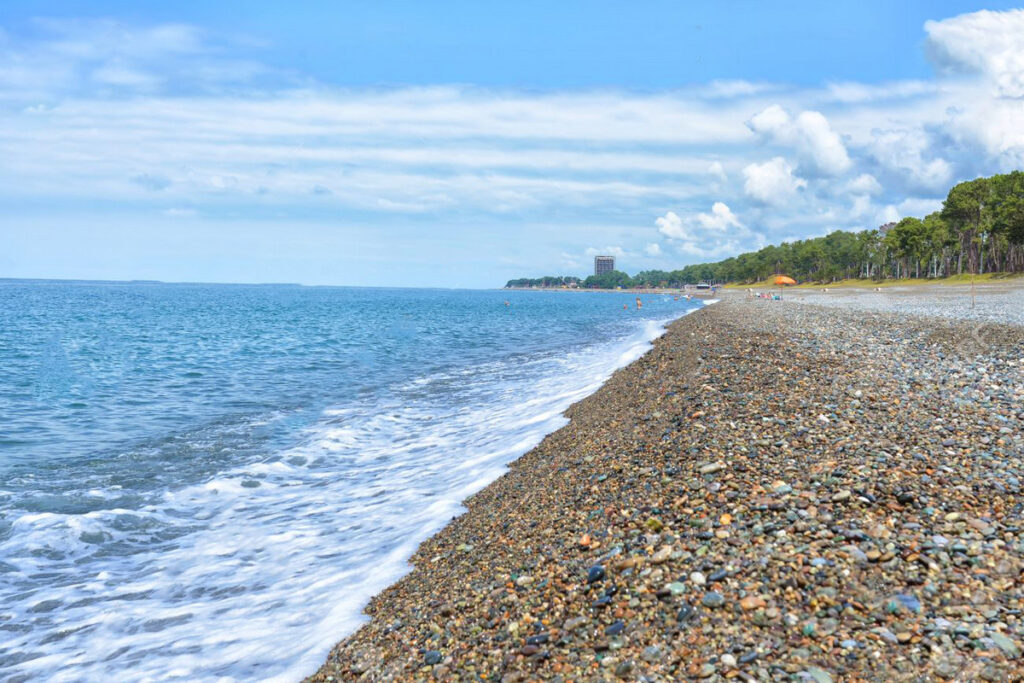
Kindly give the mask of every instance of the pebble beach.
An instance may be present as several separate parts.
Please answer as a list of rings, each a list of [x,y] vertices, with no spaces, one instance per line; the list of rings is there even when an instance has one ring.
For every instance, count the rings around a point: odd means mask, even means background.
[[[861,302],[751,299],[737,292],[671,324],[652,350],[566,412],[571,421],[509,467],[507,473],[465,502],[467,511],[417,549],[409,575],[376,596],[367,608],[368,623],[337,645],[311,681],[365,680],[562,681],[793,680],[797,681],[1018,680],[1024,677],[1024,496],[1024,327],[1020,326],[1019,290],[986,299],[984,317],[946,315],[927,308],[928,294],[910,309]]]

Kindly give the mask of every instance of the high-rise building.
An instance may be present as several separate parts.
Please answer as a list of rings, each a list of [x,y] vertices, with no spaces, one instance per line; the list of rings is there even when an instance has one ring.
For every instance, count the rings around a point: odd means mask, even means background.
[[[615,260],[614,256],[599,256],[594,257],[594,274],[595,276],[610,272],[615,269]]]

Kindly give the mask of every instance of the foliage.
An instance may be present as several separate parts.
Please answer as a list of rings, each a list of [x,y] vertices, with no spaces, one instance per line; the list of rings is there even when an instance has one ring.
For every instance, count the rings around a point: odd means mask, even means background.
[[[534,287],[543,288],[568,286],[572,284],[579,284],[580,278],[572,276],[546,276],[541,278],[522,278],[509,280],[505,286],[507,288],[527,288]]]
[[[588,288],[614,289],[618,287],[628,287],[633,286],[633,279],[627,274],[621,271],[613,270],[599,275],[593,275],[588,277],[583,281],[582,286]]]
[[[586,278],[581,285],[585,287],[675,287],[702,282],[715,283],[754,283],[784,272],[798,281],[829,283],[840,279],[867,278],[946,277],[965,273],[1024,272],[1024,172],[1014,172],[963,182],[950,189],[942,209],[923,218],[906,217],[896,223],[854,233],[837,230],[825,236],[768,246],[714,263],[694,264],[675,271],[644,271],[631,278],[620,271]]]

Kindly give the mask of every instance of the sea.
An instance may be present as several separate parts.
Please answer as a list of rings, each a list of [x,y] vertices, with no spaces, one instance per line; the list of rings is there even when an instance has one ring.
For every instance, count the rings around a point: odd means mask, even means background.
[[[508,291],[0,280],[0,681],[170,681],[298,680],[316,671],[334,643],[360,626],[368,599],[409,571],[408,559],[418,544],[464,510],[460,502],[501,475],[508,464],[567,422],[564,409],[593,392],[616,370],[642,355],[669,322],[701,306],[697,301],[652,295],[610,292]]]

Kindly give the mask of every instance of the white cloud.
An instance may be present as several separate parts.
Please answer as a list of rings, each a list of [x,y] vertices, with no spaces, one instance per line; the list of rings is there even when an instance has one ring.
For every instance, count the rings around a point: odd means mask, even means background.
[[[698,213],[685,221],[672,211],[667,212],[664,216],[654,219],[660,233],[666,237],[678,240],[694,240],[710,232],[723,232],[733,228],[743,228],[742,224],[728,206],[722,202],[715,202],[710,213]]]
[[[906,99],[935,94],[938,89],[936,84],[923,81],[899,81],[890,83],[874,84],[868,84],[853,82],[834,82],[827,85],[826,90],[828,99],[841,103],[856,104],[885,100]]]
[[[928,35],[926,47],[929,56],[937,67],[946,71],[980,74],[991,82],[997,94],[1004,97],[1017,98],[1024,97],[1024,10],[1018,9],[998,12],[984,10],[939,21],[927,21],[924,27]]]
[[[926,198],[913,197],[903,200],[897,207],[902,216],[912,216],[922,218],[935,211],[941,210],[943,204],[944,198]]]
[[[780,204],[792,198],[797,191],[807,186],[807,181],[794,175],[792,166],[782,157],[776,157],[761,164],[753,163],[743,168],[744,181],[744,191],[747,196],[761,203],[775,205]]]
[[[660,233],[671,239],[679,239],[683,240],[692,238],[684,229],[682,219],[672,211],[668,211],[664,216],[655,219],[655,223]]]
[[[576,255],[563,252],[561,254],[561,263],[564,268],[575,270],[581,269],[582,265]]]
[[[880,225],[887,223],[900,221],[903,216],[900,210],[894,205],[887,205],[876,214],[875,224]]]
[[[712,162],[708,168],[708,173],[720,181],[727,181],[728,179],[723,166],[721,162],[716,160],[717,161]]]
[[[903,129],[901,130],[875,130],[867,150],[882,167],[907,179],[911,187],[932,190],[948,189],[952,179],[952,168],[949,162],[940,157],[928,158],[937,152],[936,147],[927,131],[920,129]]]
[[[803,111],[794,120],[780,105],[772,105],[751,118],[748,124],[751,130],[763,138],[778,144],[789,146],[795,149],[803,165],[817,173],[830,176],[838,175],[846,171],[851,165],[851,161],[844,145],[838,134],[833,130],[824,115],[816,111]]]
[[[870,196],[866,195],[854,195],[852,206],[850,210],[850,216],[854,219],[858,219],[870,214],[872,209],[872,204]]]
[[[711,230],[724,231],[731,227],[742,227],[740,222],[727,205],[722,202],[715,202],[712,207],[711,214],[700,213],[697,217],[698,222],[704,229]]]
[[[882,187],[874,176],[864,172],[848,182],[844,186],[844,191],[854,194],[865,195],[876,195],[882,193]]]
[[[714,202],[710,212],[702,212],[682,218],[674,212],[670,211],[654,220],[659,233],[672,241],[677,251],[683,255],[705,258],[726,254],[737,253],[741,250],[764,245],[764,236],[749,230],[724,202]]]
[[[592,258],[592,257],[600,255],[608,255],[616,257],[618,259],[626,256],[629,254],[620,246],[607,246],[603,248],[598,248],[590,247],[585,250],[585,255]]]
[[[711,82],[704,91],[704,97],[715,97],[728,98],[752,96],[781,89],[777,84],[751,82],[745,80],[717,80]]]
[[[644,249],[645,254],[650,257],[657,257],[661,255],[662,251],[660,245],[657,243],[648,243]]]

